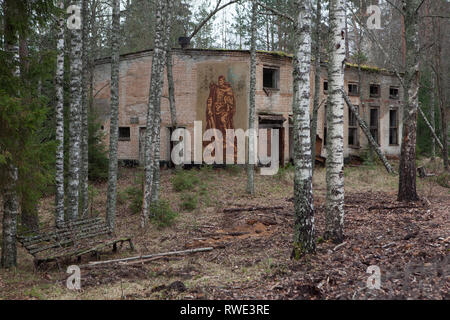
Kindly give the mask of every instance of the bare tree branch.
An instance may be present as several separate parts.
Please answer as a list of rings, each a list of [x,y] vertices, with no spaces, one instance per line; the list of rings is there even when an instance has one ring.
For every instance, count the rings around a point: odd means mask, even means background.
[[[418,7],[416,8],[415,12],[417,13],[420,9],[422,5],[423,5],[426,0],[422,0]]]
[[[255,2],[261,7],[272,12],[277,15],[291,21],[291,22],[295,23],[295,19],[293,17],[286,13],[284,13],[278,10],[266,5],[265,4],[258,1]]]
[[[386,2],[390,4],[390,5],[398,11],[399,11],[400,14],[404,15],[404,14],[403,10],[402,10],[392,2],[390,0],[386,0]]]
[[[220,5],[222,1],[223,0],[218,0],[215,8],[203,21],[198,24],[192,33],[189,37],[189,40],[191,40],[200,30],[216,13],[228,6],[234,3],[236,3],[240,1],[241,0],[232,0],[225,4],[221,6]]]
[[[347,5],[347,6],[352,14],[358,22],[365,30],[373,42],[375,42],[381,51],[385,56],[387,60],[388,61],[392,61],[391,60],[388,54],[385,49],[378,40],[371,30],[368,29],[365,24],[363,24],[358,16],[357,16],[349,5]],[[399,80],[403,88],[404,87],[405,87],[403,79],[403,77],[401,77],[400,73],[397,69],[393,63],[389,63],[394,71],[395,74]]]

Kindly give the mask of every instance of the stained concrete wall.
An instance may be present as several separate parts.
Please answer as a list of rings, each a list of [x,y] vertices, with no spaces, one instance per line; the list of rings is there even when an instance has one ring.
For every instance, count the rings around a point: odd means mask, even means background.
[[[236,114],[234,118],[235,128],[247,129],[248,119],[248,102],[250,55],[248,51],[179,49],[173,52],[174,61],[173,66],[178,125],[187,128],[193,137],[194,120],[204,120],[206,100],[209,90],[202,87],[202,83],[221,74],[227,77],[227,81],[231,83],[237,97]],[[139,132],[146,124],[152,55],[152,51],[121,55],[119,83],[119,126],[130,127],[130,141],[119,141],[118,155],[120,159],[139,160]],[[289,118],[292,114],[292,62],[290,57],[274,53],[259,52],[257,56],[256,85],[256,114],[274,114],[283,116],[286,120],[283,124],[286,131],[284,147],[285,161],[289,160]],[[360,112],[368,123],[369,117],[369,106],[378,106],[380,110],[380,140],[382,151],[391,156],[397,156],[401,153],[399,145],[389,145],[389,109],[393,107],[398,108],[399,126],[398,141],[401,136],[401,98],[403,94],[397,79],[391,73],[364,70],[362,75],[365,106]],[[109,142],[110,59],[97,60],[94,76],[94,108],[105,133],[105,143]],[[161,160],[166,161],[170,160],[169,147],[169,137],[170,117],[167,82],[165,77],[161,107]],[[358,130],[360,147],[348,147],[348,110],[346,105],[345,110],[345,132],[344,136],[345,146],[345,156],[360,154],[367,144],[367,140],[361,130]],[[263,90],[263,67],[279,69],[279,82],[277,89]],[[358,79],[357,68],[347,67],[345,73],[346,89],[349,82],[357,83]],[[381,84],[381,94],[379,98],[370,98],[368,86],[372,83]],[[318,113],[318,135],[323,139],[324,109],[324,102]],[[389,99],[389,86],[398,86],[400,100]],[[328,96],[323,90],[323,81],[327,79],[326,69],[322,68],[320,102]],[[311,69],[311,109],[314,85],[314,69]],[[354,105],[361,105],[358,96],[349,96]],[[322,155],[326,156],[325,148],[322,148]],[[256,117],[256,128],[258,124],[258,117]]]

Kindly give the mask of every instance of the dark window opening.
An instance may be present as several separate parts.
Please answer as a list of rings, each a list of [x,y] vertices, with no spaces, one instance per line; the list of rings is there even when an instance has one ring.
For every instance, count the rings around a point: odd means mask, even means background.
[[[349,107],[349,112],[348,133],[348,145],[353,146],[359,146],[358,131],[358,124],[356,116]],[[357,108],[357,112],[359,112],[359,106],[354,106]]]
[[[371,108],[370,111],[370,131],[372,136],[378,145],[380,145],[379,142],[379,109],[377,108]]]
[[[392,145],[398,145],[398,114],[397,109],[391,109],[389,113],[389,144]]]
[[[119,135],[118,140],[123,141],[130,141],[130,127],[119,127]]]
[[[130,117],[130,124],[139,124],[139,117]]]
[[[352,96],[357,96],[359,94],[358,85],[356,84],[348,84],[348,94]]]
[[[278,85],[279,71],[278,69],[270,68],[263,68],[263,87],[265,88],[278,89]]]
[[[390,98],[393,99],[398,99],[399,97],[399,89],[395,87],[390,87]]]
[[[379,97],[380,95],[380,85],[372,84],[370,86],[370,97]]]
[[[329,82],[325,81],[323,83],[323,89],[324,93],[327,93],[328,89],[328,83]]]

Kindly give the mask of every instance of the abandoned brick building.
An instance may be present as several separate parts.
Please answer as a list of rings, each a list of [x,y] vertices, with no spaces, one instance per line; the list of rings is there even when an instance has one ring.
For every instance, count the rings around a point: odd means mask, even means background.
[[[188,129],[193,137],[194,121],[202,121],[204,131],[206,126],[206,110],[210,99],[211,85],[221,81],[231,87],[235,110],[230,120],[235,129],[241,128],[246,130],[248,126],[248,101],[250,74],[250,51],[236,50],[173,49],[173,67],[177,118],[178,126]],[[348,63],[345,72],[345,87],[352,103],[359,108],[359,112],[368,124],[373,135],[386,155],[395,157],[400,154],[401,121],[402,115],[402,89],[396,76],[387,70],[364,66],[362,77],[364,108],[361,107],[358,83],[358,68]],[[290,161],[293,149],[292,114],[292,58],[285,54],[274,52],[258,52],[256,72],[256,128],[280,128],[280,148],[279,153],[280,163]],[[121,160],[142,160],[143,145],[142,140],[145,130],[152,57],[152,50],[121,55],[119,83],[119,136],[118,155]],[[97,60],[94,76],[94,106],[105,134],[105,141],[109,141],[110,67],[110,58]],[[345,105],[344,132],[344,144],[345,156],[360,155],[369,143],[350,110]],[[170,118],[167,81],[165,77],[161,107],[161,161],[170,163],[170,148],[171,122]],[[320,156],[326,157],[325,139],[327,130],[326,121],[327,71],[322,67],[320,90],[320,98],[321,106],[318,113],[317,143]],[[314,69],[311,69],[311,98],[314,92]]]

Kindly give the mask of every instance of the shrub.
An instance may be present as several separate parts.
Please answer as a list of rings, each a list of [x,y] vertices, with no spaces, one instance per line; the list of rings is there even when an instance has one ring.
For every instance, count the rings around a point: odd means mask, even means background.
[[[104,181],[108,179],[108,174],[109,166],[108,162],[107,151],[105,146],[103,142],[103,138],[104,134],[101,130],[101,127],[99,123],[95,121],[93,116],[89,116],[89,123],[88,152],[89,170],[89,180],[94,181]]]
[[[142,188],[139,186],[129,186],[131,187],[127,187],[124,191],[130,204],[129,203],[129,208],[133,214],[137,214],[142,211],[143,193]]]
[[[240,174],[243,170],[244,166],[236,164],[229,164],[231,165],[226,165],[226,167],[225,168],[228,173],[232,175],[236,175]]]
[[[160,201],[153,202],[150,207],[151,211],[151,222],[154,223],[157,227],[159,229],[173,225],[178,214],[178,213],[172,210],[167,200],[158,200]]]
[[[196,185],[200,184],[200,179],[196,176],[194,171],[180,170],[176,170],[175,175],[172,180],[172,184],[174,189],[176,192],[180,192],[186,190],[190,190],[194,189]]]
[[[450,173],[444,172],[436,177],[436,182],[441,186],[446,188],[450,188]]]
[[[183,194],[181,198],[182,199],[181,208],[184,210],[190,211],[194,210],[197,206],[198,202],[198,196],[190,193],[186,193],[188,194]]]
[[[375,151],[371,150],[371,148],[370,146],[366,146],[361,153],[361,157],[363,161],[363,164],[367,166],[372,166],[375,164],[375,160],[376,155]]]

